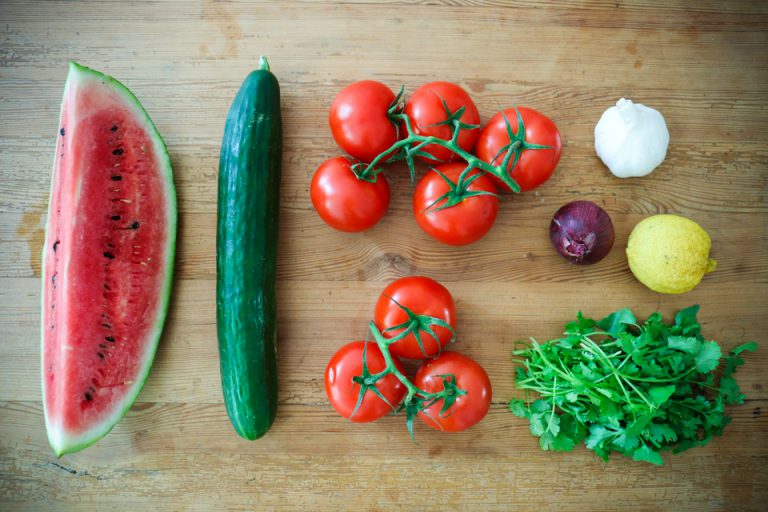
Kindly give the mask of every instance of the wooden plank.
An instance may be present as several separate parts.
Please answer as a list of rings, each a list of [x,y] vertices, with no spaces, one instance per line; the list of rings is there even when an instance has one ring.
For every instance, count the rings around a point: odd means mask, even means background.
[[[614,248],[605,260],[592,267],[574,267],[563,260],[552,247],[548,234],[549,220],[560,204],[579,198],[594,199],[603,204],[612,202],[598,195],[571,197],[553,205],[528,201],[528,206],[510,199],[502,205],[500,218],[488,236],[472,246],[458,249],[439,244],[419,229],[405,205],[397,206],[377,227],[362,235],[352,235],[335,231],[324,225],[317,215],[305,206],[296,210],[284,205],[281,215],[282,230],[296,234],[280,240],[281,259],[277,274],[280,280],[299,281],[315,279],[333,281],[389,280],[409,274],[424,274],[443,281],[462,279],[491,282],[568,282],[575,279],[599,283],[636,283],[627,265],[625,253],[627,239],[635,224],[648,215],[612,215],[617,239]],[[718,262],[717,270],[705,278],[705,283],[753,283],[759,288],[766,283],[768,241],[756,227],[766,214],[715,213],[717,221],[709,214],[687,215],[701,222],[715,241],[711,254]],[[8,240],[0,249],[4,261],[0,265],[0,275],[11,277],[40,276],[40,268],[44,215],[41,211],[22,215],[0,213],[0,239]],[[215,214],[188,214],[182,219],[179,237],[180,255],[175,275],[184,279],[215,279]],[[636,207],[658,208],[663,212],[671,211],[637,197]],[[13,238],[20,233],[24,238]]]
[[[619,179],[612,176],[596,155],[591,134],[584,140],[567,139],[563,160],[550,181],[534,192],[510,195],[508,200],[524,211],[540,206],[550,208],[578,197],[604,200],[611,213],[651,214],[666,211],[700,215],[704,213],[764,213],[767,209],[764,198],[768,185],[768,176],[763,167],[768,160],[768,152],[761,142],[722,142],[703,145],[697,142],[673,142],[666,160],[654,173],[654,180]],[[53,140],[1,138],[9,149],[0,153],[0,213],[41,213],[46,210],[50,183]],[[182,213],[216,213],[216,181],[218,174],[218,140],[193,138],[170,144]],[[283,208],[310,212],[309,182],[314,171],[325,159],[342,154],[333,142],[326,126],[319,129],[326,137],[288,137],[285,142],[284,166],[289,170],[283,180],[281,198]],[[409,215],[411,189],[406,168],[394,165],[386,173],[394,191],[391,207],[392,215]],[[0,220],[0,229],[13,230],[12,220]],[[428,169],[419,165],[420,174]]]
[[[60,502],[89,507],[96,503],[104,507],[141,503],[151,498],[154,508],[161,503],[171,506],[280,506],[281,510],[297,510],[302,507],[386,510],[403,507],[408,510],[432,510],[436,507],[459,510],[508,510],[509,505],[599,510],[658,510],[661,503],[676,510],[756,510],[768,497],[768,450],[758,431],[768,427],[766,417],[744,408],[734,410],[736,418],[723,439],[717,439],[709,445],[669,459],[667,466],[657,469],[617,458],[606,465],[583,448],[569,454],[541,453],[523,421],[508,418],[510,413],[497,407],[476,430],[444,437],[417,425],[418,446],[411,444],[398,418],[391,417],[370,425],[354,425],[334,416],[325,407],[287,406],[272,432],[257,443],[247,443],[233,434],[220,405],[198,406],[187,404],[139,404],[109,436],[86,452],[58,461],[46,452],[47,442],[40,428],[41,406],[0,401],[6,428],[0,448],[0,460],[14,459],[14,470],[3,476],[4,495],[33,503]]]
[[[34,5],[4,0],[0,13],[0,483],[0,510],[148,508],[152,509],[365,510],[762,510],[768,499],[767,353],[763,347],[768,326],[768,171],[768,3],[751,1],[463,0],[226,1],[50,2]],[[47,444],[40,401],[39,346],[40,254],[57,115],[69,58],[108,72],[135,90],[169,144],[179,196],[180,225],[175,288],[168,323],[151,376],[134,407],[112,433],[88,450],[56,460]],[[534,193],[503,197],[498,224],[487,238],[467,248],[449,248],[427,238],[412,221],[410,184],[402,167],[388,171],[393,197],[389,215],[373,230],[356,236],[333,231],[320,222],[309,201],[309,180],[320,162],[339,153],[328,132],[327,109],[334,95],[347,83],[367,77],[410,90],[429,80],[451,80],[468,89],[486,121],[495,111],[513,104],[535,107],[556,121],[566,146],[554,178]],[[629,305],[642,317],[657,309],[667,317],[691,303],[700,303],[704,334],[727,348],[751,339],[762,344],[737,374],[748,401],[728,411],[734,417],[723,438],[679,456],[670,456],[662,469],[617,458],[606,465],[582,447],[569,454],[542,452],[525,424],[505,410],[509,399],[516,396],[510,354],[517,339],[555,337],[578,309],[597,317]],[[215,224],[218,151],[226,112],[238,84],[262,54],[268,55],[282,86],[285,140],[279,276],[280,411],[274,428],[262,441],[248,443],[235,436],[224,411],[220,389],[215,324]],[[452,348],[474,357],[487,369],[495,389],[491,412],[483,422],[465,433],[444,436],[417,425],[418,445],[409,441],[401,417],[389,417],[372,425],[354,425],[335,415],[327,403],[321,379],[326,362],[341,343],[364,336],[375,299],[389,280],[418,273],[442,280],[457,298],[459,342]],[[624,257],[627,235],[641,218],[666,211],[697,219],[710,233],[719,268],[691,293],[673,297],[650,292],[632,277]],[[602,111],[623,95],[657,108],[665,115],[672,137],[667,161],[653,175],[639,180],[614,179],[593,153],[593,128]],[[552,250],[546,231],[557,207],[576,198],[596,201],[610,212],[617,230],[616,247],[605,261],[588,269],[569,265]]]
[[[541,340],[558,336],[562,332],[564,323],[573,319],[578,309],[599,318],[624,305],[631,305],[642,318],[659,309],[668,319],[680,308],[697,302],[702,306],[700,315],[705,335],[720,342],[726,349],[747,341],[763,339],[764,305],[729,282],[704,284],[701,289],[682,296],[662,296],[645,290],[637,283],[607,286],[601,282],[573,285],[566,283],[506,283],[457,281],[447,284],[456,299],[459,340],[452,348],[477,359],[488,371],[494,387],[495,402],[502,405],[519,393],[514,389],[511,353],[515,342],[533,336]],[[375,301],[385,286],[381,281],[352,282],[284,281],[279,283],[279,362],[282,402],[290,404],[326,404],[322,378],[325,366],[333,353],[344,343],[365,337]],[[140,396],[144,402],[181,400],[196,403],[221,403],[214,308],[215,281],[194,279],[177,281],[167,330],[158,352],[153,372]],[[0,346],[0,361],[6,361],[0,372],[0,400],[39,401],[38,279],[4,279],[0,293],[0,324],[7,325],[8,340]],[[748,363],[739,369],[739,380],[749,399],[768,399],[764,370],[768,361],[768,351],[747,355]],[[760,289],[765,296],[768,286],[764,285]]]

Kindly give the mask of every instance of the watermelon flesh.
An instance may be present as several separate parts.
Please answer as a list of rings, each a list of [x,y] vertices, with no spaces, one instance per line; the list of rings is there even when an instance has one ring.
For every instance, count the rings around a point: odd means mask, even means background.
[[[176,200],[170,161],[165,144],[137,99],[119,81],[71,62],[64,93],[53,174],[43,258],[42,345],[42,380],[44,411],[49,442],[58,456],[85,448],[107,434],[131,406],[148,376],[165,320],[171,288],[176,232]]]

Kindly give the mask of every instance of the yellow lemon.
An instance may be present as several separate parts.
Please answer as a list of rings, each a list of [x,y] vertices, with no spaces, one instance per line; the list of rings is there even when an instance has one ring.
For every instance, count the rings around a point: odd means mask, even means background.
[[[686,293],[696,287],[704,275],[715,270],[717,262],[709,257],[711,239],[707,232],[694,221],[681,216],[665,214],[648,217],[637,224],[630,235],[626,252],[630,269],[638,280],[656,292],[672,294]]]

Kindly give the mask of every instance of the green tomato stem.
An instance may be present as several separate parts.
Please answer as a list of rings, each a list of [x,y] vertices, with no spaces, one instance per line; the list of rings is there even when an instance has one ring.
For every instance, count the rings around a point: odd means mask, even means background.
[[[396,142],[392,146],[375,157],[358,175],[362,179],[375,175],[377,166],[391,155],[395,154],[403,148],[414,145],[412,151],[416,151],[433,144],[447,149],[454,153],[467,162],[468,166],[496,176],[514,192],[520,192],[520,187],[511,177],[503,164],[495,166],[487,163],[461,148],[457,142],[460,127],[456,126],[451,140],[446,140],[433,136],[425,136],[417,134],[413,131],[409,117],[403,113],[392,115],[393,119],[403,121],[408,133],[407,137]],[[520,141],[515,141],[510,148],[510,151],[515,151],[521,146]],[[456,123],[461,122],[456,119]]]

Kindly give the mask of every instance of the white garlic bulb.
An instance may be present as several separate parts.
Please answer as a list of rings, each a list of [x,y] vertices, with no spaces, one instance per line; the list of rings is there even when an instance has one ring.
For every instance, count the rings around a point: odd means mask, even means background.
[[[602,115],[595,128],[595,148],[599,157],[614,175],[621,178],[645,176],[654,170],[665,158],[669,142],[669,133],[664,119],[661,113],[644,105],[633,103],[630,99],[621,98],[614,106],[607,109]]]

